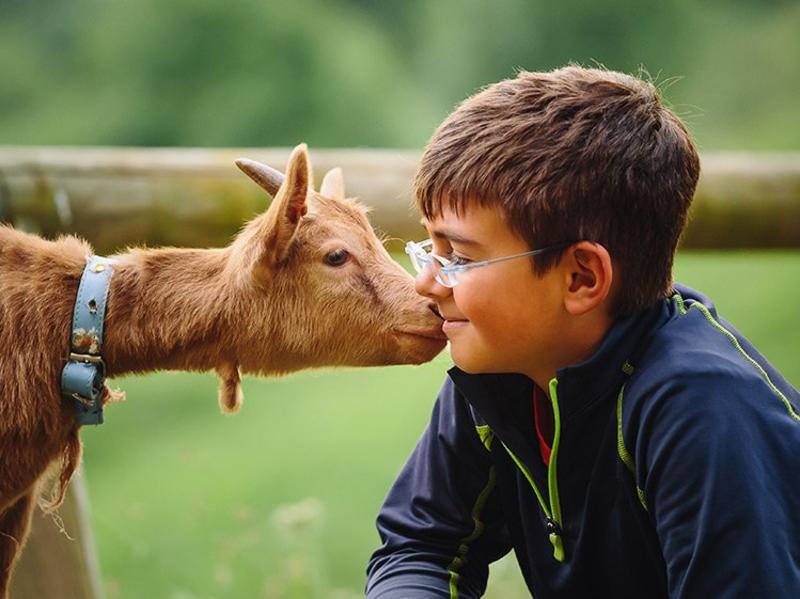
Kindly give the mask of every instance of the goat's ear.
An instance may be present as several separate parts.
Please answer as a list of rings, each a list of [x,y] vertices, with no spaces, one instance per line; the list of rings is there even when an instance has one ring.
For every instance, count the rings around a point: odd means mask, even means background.
[[[294,148],[288,163],[285,179],[275,196],[265,216],[266,224],[265,237],[262,241],[264,254],[262,257],[267,265],[274,267],[284,261],[287,255],[301,218],[307,213],[307,200],[311,191],[310,184],[311,175],[306,144],[301,144]]]
[[[344,181],[342,171],[339,167],[330,170],[324,177],[320,189],[320,194],[328,198],[343,200],[345,197]]]
[[[300,144],[294,148],[290,156],[284,181],[276,194],[267,214],[276,216],[277,224],[289,223],[293,233],[300,218],[307,213],[307,200],[310,192],[314,191],[310,187],[311,176],[307,148],[306,144]]]
[[[260,284],[269,279],[274,271],[286,260],[301,220],[308,210],[307,202],[313,191],[310,185],[311,175],[306,144],[300,144],[292,151],[285,175],[265,165],[246,159],[240,159],[236,161],[237,166],[274,197],[268,210],[251,221],[239,235],[235,243],[234,260],[237,268],[243,273]]]
[[[216,371],[219,377],[218,396],[218,400],[223,413],[231,414],[238,412],[242,404],[243,399],[243,395],[240,384],[240,377],[237,363],[231,362],[224,362],[217,366]]]

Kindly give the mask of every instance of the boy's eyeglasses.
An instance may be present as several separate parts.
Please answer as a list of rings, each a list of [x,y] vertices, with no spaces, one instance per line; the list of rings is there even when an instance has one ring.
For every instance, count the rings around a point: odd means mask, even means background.
[[[435,271],[435,280],[442,285],[449,288],[455,287],[458,283],[458,275],[468,270],[521,257],[538,255],[549,251],[566,248],[573,243],[562,243],[513,255],[463,264],[458,263],[431,252],[433,244],[431,238],[420,242],[409,241],[406,245],[405,251],[409,256],[416,273],[422,273],[426,266],[430,265]]]

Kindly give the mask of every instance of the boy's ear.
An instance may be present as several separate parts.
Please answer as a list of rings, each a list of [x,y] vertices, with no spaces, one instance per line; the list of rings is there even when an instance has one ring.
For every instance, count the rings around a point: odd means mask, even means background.
[[[294,148],[289,160],[285,176],[274,194],[274,198],[267,212],[250,223],[242,235],[242,242],[245,246],[242,259],[247,263],[239,266],[260,277],[278,267],[287,257],[301,219],[308,211],[308,195],[314,190],[310,187],[311,175],[306,144],[301,144]],[[239,160],[236,164],[256,182],[269,192],[275,189],[275,183],[280,181],[280,173],[263,165],[249,161]]]
[[[337,167],[329,171],[324,177],[320,189],[320,194],[328,198],[341,200],[345,199],[345,193],[343,175],[341,169]]]
[[[600,244],[586,241],[582,241],[573,245],[566,251],[562,260],[562,265],[565,278],[565,284],[564,305],[568,312],[576,317],[587,313],[604,304],[611,294],[613,279],[613,266],[610,254],[606,248]]]

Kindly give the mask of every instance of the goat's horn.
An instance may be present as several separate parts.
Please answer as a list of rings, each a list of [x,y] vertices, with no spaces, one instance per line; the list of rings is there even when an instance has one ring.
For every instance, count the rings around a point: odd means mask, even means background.
[[[240,158],[235,161],[236,166],[260,186],[267,191],[273,198],[283,182],[285,178],[284,174],[277,170],[264,164],[245,158]]]

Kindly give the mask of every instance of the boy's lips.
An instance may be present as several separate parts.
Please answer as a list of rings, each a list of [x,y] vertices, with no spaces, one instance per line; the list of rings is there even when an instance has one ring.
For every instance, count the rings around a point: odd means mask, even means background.
[[[465,319],[453,319],[445,317],[445,321],[442,325],[442,330],[446,335],[449,331],[453,331],[466,325],[470,322]]]

